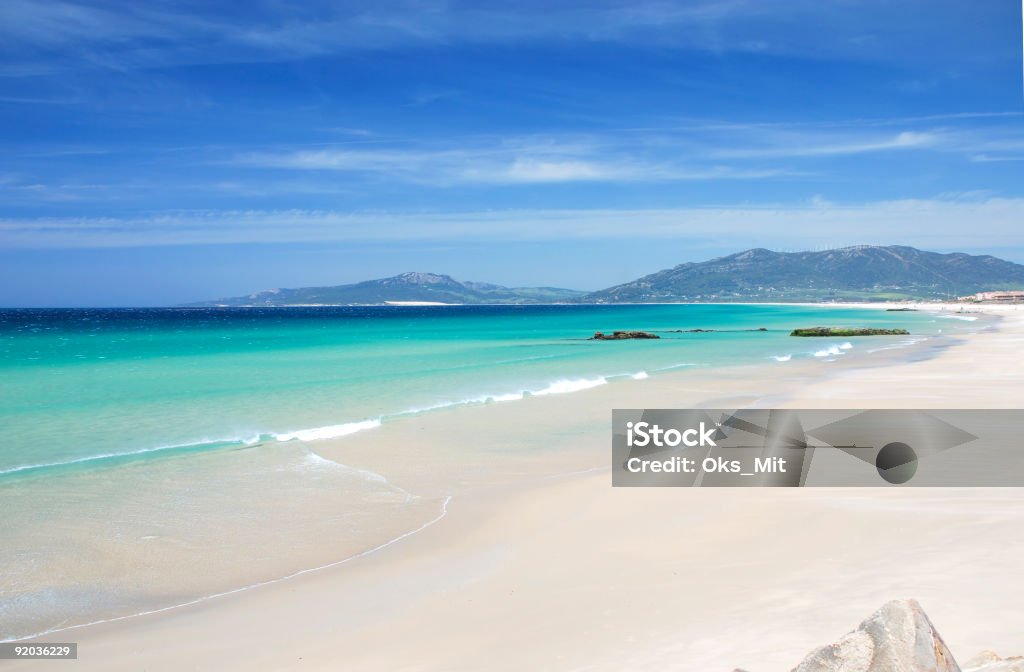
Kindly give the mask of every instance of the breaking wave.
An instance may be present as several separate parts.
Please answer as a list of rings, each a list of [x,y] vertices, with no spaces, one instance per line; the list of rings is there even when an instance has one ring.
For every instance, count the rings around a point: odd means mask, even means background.
[[[382,420],[378,419],[368,420],[299,430],[285,433],[274,434],[270,435],[279,441],[288,441],[292,440],[309,441],[336,438],[375,428],[380,426]]]

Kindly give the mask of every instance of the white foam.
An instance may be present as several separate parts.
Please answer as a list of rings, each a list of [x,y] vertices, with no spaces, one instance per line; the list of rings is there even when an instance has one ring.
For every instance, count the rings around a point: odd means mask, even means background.
[[[55,468],[98,461],[102,461],[120,458],[129,458],[157,452],[180,450],[210,445],[230,445],[234,444],[253,445],[262,440],[262,436],[258,434],[250,438],[236,437],[231,437],[216,439],[203,438],[193,442],[163,445],[131,451],[113,452],[85,456],[68,460],[20,465],[0,470],[0,475],[4,475],[40,469]]]
[[[492,402],[504,402],[521,400],[524,396],[523,392],[519,392],[515,393],[511,393],[495,395],[487,397],[485,401]]]
[[[531,391],[531,394],[535,396],[544,396],[554,394],[559,394],[570,393],[592,388],[606,384],[608,381],[603,377],[593,379],[564,379],[553,382],[541,390]]]
[[[773,356],[774,360],[778,362],[786,362],[792,359],[792,354],[787,354],[785,355],[779,355]]]
[[[300,469],[308,471],[330,472],[341,473],[354,476],[368,483],[378,484],[402,495],[405,501],[412,501],[420,497],[390,482],[384,475],[370,470],[352,466],[328,459],[312,451],[307,448],[302,461],[299,465]]]
[[[375,428],[381,425],[381,419],[371,419],[362,421],[300,430],[272,435],[276,440],[284,442],[292,440],[311,441],[340,437]]]
[[[557,380],[540,389],[481,396],[409,409],[386,417],[395,417],[418,414],[424,412],[459,406],[517,401],[529,396],[542,396],[575,392],[607,384],[608,380],[603,377],[589,379],[563,379]],[[264,435],[256,434],[249,437],[233,437],[215,440],[201,440],[194,443],[159,447],[121,453],[111,453],[74,459],[64,462],[24,465],[0,471],[0,475],[34,469],[135,455],[165,450],[178,449],[209,444],[230,444],[253,445],[263,440]],[[382,422],[381,418],[268,434],[279,442],[293,441],[315,441],[342,437],[379,427]],[[632,379],[641,380],[648,377],[646,370],[627,375]]]
[[[941,318],[962,320],[965,321],[975,321],[979,318],[975,316],[957,315],[942,314],[942,315],[937,316]]]
[[[679,363],[656,369],[656,371],[664,371],[687,367],[696,366],[696,363]]]
[[[842,350],[848,350],[853,348],[854,347],[852,343],[848,342],[846,342],[838,347]]]
[[[593,379],[563,379],[557,380],[540,389],[528,389],[515,392],[482,395],[454,401],[442,402],[433,405],[410,408],[403,411],[385,416],[386,417],[397,417],[462,406],[518,401],[530,396],[545,396],[553,394],[569,393],[588,389],[608,383],[608,379],[604,377]],[[622,374],[623,376],[639,380],[648,377],[646,372],[642,371],[635,374]]]
[[[830,357],[845,354],[842,349],[842,346],[833,344],[826,349],[819,350],[813,353],[813,356],[818,357]]]
[[[634,380],[643,380],[649,378],[649,374],[645,371],[641,371],[632,375],[631,378]]]
[[[302,467],[308,469],[321,470],[328,469],[342,471],[353,474],[365,481],[375,483],[388,484],[388,480],[382,475],[376,472],[351,466],[325,458],[315,452],[309,451],[303,458]]]
[[[873,349],[867,351],[873,353],[910,347],[930,339],[927,337],[915,337],[913,338],[907,339],[894,344]]]

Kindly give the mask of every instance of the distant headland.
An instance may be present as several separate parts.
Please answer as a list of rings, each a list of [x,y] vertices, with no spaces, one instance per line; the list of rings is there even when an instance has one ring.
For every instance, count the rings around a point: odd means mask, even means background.
[[[932,300],[985,300],[984,296],[998,296],[1001,301],[1023,300],[1024,266],[988,255],[928,252],[905,246],[878,246],[862,245],[824,251],[783,253],[757,248],[701,262],[687,262],[595,293],[554,287],[509,287],[481,282],[459,281],[447,275],[415,272],[347,285],[266,290],[245,296],[197,302],[188,306],[267,307],[337,305],[532,304],[559,303],[756,302],[834,302]]]

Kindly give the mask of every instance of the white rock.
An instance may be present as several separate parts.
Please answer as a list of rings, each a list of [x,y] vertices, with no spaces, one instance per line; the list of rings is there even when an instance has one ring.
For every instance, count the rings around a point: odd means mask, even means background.
[[[848,634],[834,644],[817,649],[795,668],[793,672],[961,672],[959,667],[943,641],[917,602],[909,599],[889,602],[861,624],[858,629]]]

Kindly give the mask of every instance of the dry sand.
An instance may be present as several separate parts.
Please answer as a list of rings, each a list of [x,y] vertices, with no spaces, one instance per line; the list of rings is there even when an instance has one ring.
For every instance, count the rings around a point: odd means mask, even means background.
[[[450,495],[445,515],[415,534],[343,565],[162,613],[64,631],[46,639],[79,642],[79,662],[3,662],[6,669],[147,670],[730,670],[737,666],[757,672],[791,669],[809,650],[846,632],[886,600],[917,597],[955,654],[967,658],[984,649],[1024,654],[1024,580],[1019,560],[1024,554],[1024,489],[612,489],[608,469],[610,408],[750,405],[804,407],[1024,407],[1024,312],[985,307],[1005,315],[997,331],[975,334],[930,360],[868,368],[848,367],[825,378],[821,364],[731,369],[712,378],[696,373],[617,384],[569,395],[427,415],[340,441],[312,445],[327,458],[371,467],[436,499],[439,513]],[[468,441],[480,446],[480,462],[455,461]],[[559,450],[546,453],[536,448],[545,435]],[[433,462],[409,459],[410,453],[437,455]]]

